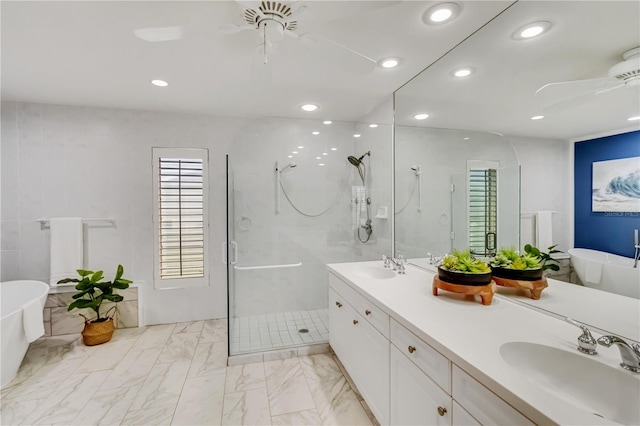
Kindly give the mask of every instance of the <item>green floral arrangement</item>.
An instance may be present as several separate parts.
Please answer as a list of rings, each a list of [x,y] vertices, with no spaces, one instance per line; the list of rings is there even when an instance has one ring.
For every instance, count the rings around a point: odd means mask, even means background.
[[[477,258],[472,257],[470,251],[460,251],[454,250],[452,253],[445,255],[441,261],[439,266],[443,269],[454,272],[458,272],[470,274],[479,274],[492,272],[489,265],[485,262]]]
[[[493,259],[488,263],[493,267],[497,267],[509,269],[520,270],[550,269],[555,271],[559,270],[558,260],[552,258],[550,254],[557,253],[561,253],[561,251],[555,249],[556,245],[549,247],[547,252],[540,251],[537,247],[527,244],[525,247],[525,252],[521,253],[513,247],[509,248],[502,248],[498,251]]]

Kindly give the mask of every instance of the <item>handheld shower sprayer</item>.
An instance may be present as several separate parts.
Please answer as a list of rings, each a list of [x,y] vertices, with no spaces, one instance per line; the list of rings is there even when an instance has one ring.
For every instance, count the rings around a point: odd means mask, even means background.
[[[283,167],[284,168],[278,169],[276,167],[276,169],[280,174],[289,168],[293,168],[297,167],[297,164],[294,162],[290,162],[290,163]]]

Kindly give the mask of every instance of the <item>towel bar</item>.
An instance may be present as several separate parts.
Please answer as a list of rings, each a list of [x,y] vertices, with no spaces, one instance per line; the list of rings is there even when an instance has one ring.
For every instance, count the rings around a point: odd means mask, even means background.
[[[82,222],[88,224],[97,224],[95,225],[107,224],[111,226],[115,226],[115,220],[107,218],[88,218],[86,219],[82,219]],[[37,219],[36,221],[40,223],[42,229],[50,227],[50,219]]]

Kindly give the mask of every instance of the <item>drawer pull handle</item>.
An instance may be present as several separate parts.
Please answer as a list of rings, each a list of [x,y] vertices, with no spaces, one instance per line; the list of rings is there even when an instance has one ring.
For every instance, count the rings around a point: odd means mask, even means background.
[[[443,407],[439,406],[438,406],[437,410],[439,415],[442,416],[443,416],[447,413],[447,409]]]
[[[353,324],[356,325],[358,324],[358,321],[357,320],[353,320]]]
[[[335,302],[336,306],[340,307],[338,308],[342,307],[342,304],[340,302],[337,301]]]
[[[413,346],[408,346],[408,349],[409,353],[414,353],[416,350],[417,349]]]
[[[365,309],[365,313],[367,316],[371,314],[371,311],[367,309],[366,311]]]

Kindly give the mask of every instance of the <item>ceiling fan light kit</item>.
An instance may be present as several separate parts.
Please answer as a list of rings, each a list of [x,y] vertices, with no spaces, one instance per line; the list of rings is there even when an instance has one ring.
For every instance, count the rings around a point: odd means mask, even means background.
[[[640,83],[640,47],[637,47],[628,51],[623,54],[624,61],[616,64],[609,69],[608,76],[613,77],[626,83],[632,82],[636,84]]]

